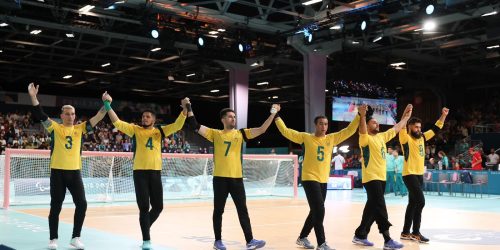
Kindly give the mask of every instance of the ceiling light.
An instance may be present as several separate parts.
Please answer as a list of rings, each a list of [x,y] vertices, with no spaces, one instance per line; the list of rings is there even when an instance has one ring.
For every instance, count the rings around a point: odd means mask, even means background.
[[[108,63],[102,64],[101,67],[105,67],[110,66],[110,65],[109,61]]]
[[[161,50],[161,48],[159,47],[157,47],[150,50],[153,52],[155,52]]]
[[[425,10],[427,15],[431,15],[434,11],[435,9],[434,5],[431,4],[427,5],[427,6]]]
[[[363,32],[365,30],[367,26],[367,22],[364,20],[363,20],[360,26],[360,27]]]
[[[500,45],[494,45],[492,46],[488,46],[487,49],[492,49],[499,48],[500,46]]]
[[[381,36],[376,37],[373,41],[374,43],[381,40],[383,37]]]
[[[426,31],[431,31],[435,30],[437,26],[436,22],[435,22],[431,20],[427,20],[429,21],[425,21],[423,25],[423,30]]]
[[[278,96],[274,96],[271,98],[276,99],[278,98]]]
[[[494,15],[498,14],[497,13],[497,11],[491,11],[493,12],[489,12],[481,15],[483,17]]]
[[[256,84],[259,86],[263,85],[267,85],[270,83],[268,82],[260,82]]]
[[[157,38],[159,37],[159,33],[158,30],[154,29],[152,29],[151,32],[151,36],[156,39]]]
[[[396,63],[391,63],[390,65],[394,67],[397,67],[402,66],[407,64],[404,62],[398,62]]]
[[[220,91],[217,89],[212,90],[210,92],[212,93],[216,93]]]
[[[72,75],[67,75],[62,78],[64,79],[68,79],[72,78]]]
[[[216,31],[220,32],[225,32],[226,30],[222,28],[221,28]]]
[[[187,77],[195,76],[195,73],[192,73],[187,75],[185,76]]]
[[[0,23],[0,27],[5,27],[9,25],[8,23],[2,22],[4,23]]]
[[[330,28],[330,29],[335,30],[339,30],[343,27],[342,26],[338,24],[336,25],[335,25],[331,27]]]
[[[220,32],[216,31],[209,31],[209,34],[214,35],[218,34]]]
[[[37,35],[43,31],[41,30],[34,30],[30,32],[30,34]]]
[[[66,35],[65,33],[66,37],[70,38],[74,38],[74,34],[72,33],[66,33]]]
[[[87,5],[79,9],[80,14],[81,13],[85,13],[88,12],[96,6],[91,5]]]
[[[303,5],[307,5],[305,6],[317,3],[322,2],[322,0],[310,0],[308,1],[307,1],[303,3],[301,4]]]

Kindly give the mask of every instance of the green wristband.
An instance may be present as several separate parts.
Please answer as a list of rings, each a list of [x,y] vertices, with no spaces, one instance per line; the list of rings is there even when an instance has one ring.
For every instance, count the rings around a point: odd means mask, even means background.
[[[110,102],[106,100],[105,102],[104,100],[104,107],[106,111],[108,111],[112,109],[111,107],[111,103]]]

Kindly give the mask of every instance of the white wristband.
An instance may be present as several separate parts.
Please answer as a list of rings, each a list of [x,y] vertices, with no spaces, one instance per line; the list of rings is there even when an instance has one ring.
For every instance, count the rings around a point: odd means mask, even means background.
[[[272,114],[276,114],[277,113],[277,109],[273,107],[272,109],[271,107],[270,113]]]

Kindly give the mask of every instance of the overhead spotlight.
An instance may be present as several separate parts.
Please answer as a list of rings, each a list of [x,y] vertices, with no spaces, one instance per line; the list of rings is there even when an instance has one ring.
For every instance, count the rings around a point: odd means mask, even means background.
[[[380,41],[383,37],[384,36],[380,35],[376,37],[375,37],[373,41],[374,43]]]
[[[363,20],[360,25],[360,27],[362,31],[366,30],[367,26],[367,22],[364,20]]]
[[[436,22],[431,20],[428,20],[424,22],[423,27],[422,27],[424,31],[431,31],[435,30],[437,26]]]
[[[74,38],[75,37],[73,33],[67,33],[65,34],[67,38]]]
[[[491,49],[500,48],[500,45],[491,45],[493,46],[488,46],[487,49]]]
[[[220,91],[218,89],[214,89],[209,92],[214,93],[216,93]]]
[[[72,78],[72,75],[67,75],[63,76],[63,79],[68,79]]]
[[[307,44],[311,44],[313,41],[314,40],[312,31],[306,28],[304,30],[303,28],[304,39],[304,43]]]
[[[159,47],[157,47],[152,49],[149,51],[155,52],[161,50],[161,48]]]
[[[111,65],[109,62],[108,63],[102,64],[101,67],[103,67],[103,68]]]
[[[198,36],[197,39],[197,44],[199,47],[203,47],[205,44],[205,38],[202,36]]]
[[[157,38],[159,37],[159,33],[157,29],[152,29],[151,32],[151,36],[156,39]]]
[[[426,14],[429,15],[430,15],[434,12],[435,8],[433,4],[429,4],[425,9]]]
[[[2,22],[1,24],[0,22],[0,27],[5,27],[9,25],[8,23]]]
[[[241,41],[236,44],[236,48],[239,53],[245,53],[251,50],[252,50],[252,45],[250,43],[243,41]]]

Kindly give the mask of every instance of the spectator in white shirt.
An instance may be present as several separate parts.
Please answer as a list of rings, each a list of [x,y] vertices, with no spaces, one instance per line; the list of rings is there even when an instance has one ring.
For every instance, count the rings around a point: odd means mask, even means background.
[[[337,153],[335,157],[332,160],[332,162],[334,166],[334,175],[344,175],[343,166],[343,165],[345,162],[345,160],[343,156],[339,153]]]

